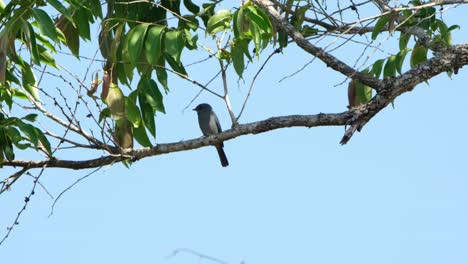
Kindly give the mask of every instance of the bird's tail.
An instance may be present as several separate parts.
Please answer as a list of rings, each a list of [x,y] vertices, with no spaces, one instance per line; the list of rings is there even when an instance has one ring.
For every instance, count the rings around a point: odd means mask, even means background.
[[[217,151],[221,162],[221,165],[224,167],[228,166],[229,164],[228,160],[222,146],[216,146]]]

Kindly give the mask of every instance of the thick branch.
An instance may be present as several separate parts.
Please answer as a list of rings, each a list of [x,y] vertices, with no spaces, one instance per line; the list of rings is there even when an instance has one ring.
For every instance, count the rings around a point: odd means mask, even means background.
[[[225,131],[217,135],[173,143],[160,144],[151,148],[147,148],[132,150],[116,156],[106,156],[90,160],[76,161],[55,159],[40,161],[28,161],[16,160],[3,162],[3,166],[10,166],[34,168],[45,167],[56,167],[72,169],[79,169],[94,168],[111,164],[131,157],[135,161],[147,157],[194,149],[215,144],[248,134],[256,134],[282,128],[293,127],[341,126],[352,125],[342,140],[343,144],[347,142],[356,130],[364,125],[398,96],[413,89],[418,84],[424,82],[441,73],[449,71],[457,72],[461,68],[468,63],[468,44],[455,46],[413,69],[406,72],[397,78],[386,78],[381,92],[366,104],[342,113],[333,114],[297,115],[275,117],[261,121],[240,125],[236,128]]]
[[[379,7],[381,14],[363,19],[350,23],[344,23],[340,25],[330,24],[321,20],[307,17],[303,18],[306,22],[317,25],[325,29],[329,32],[338,32],[341,34],[357,34],[361,35],[367,33],[374,32],[374,26],[355,26],[358,24],[369,20],[376,19],[384,15],[392,13],[397,14],[404,10],[418,10],[424,8],[440,5],[467,4],[468,0],[463,0],[453,1],[449,0],[443,1],[428,1],[419,6],[395,8],[390,8],[388,5],[388,1],[374,0],[373,3]],[[406,27],[394,27],[388,24],[385,30],[394,31],[400,31],[416,36],[423,45],[435,51],[440,51],[443,47],[441,44],[433,43],[430,37],[423,29],[418,26]],[[272,0],[272,2],[284,12],[287,8],[277,0]],[[404,18],[397,18],[397,21],[404,21]],[[355,7],[358,5],[352,5]],[[362,4],[367,2],[363,2]]]
[[[272,118],[257,122],[239,125],[237,128],[231,129],[214,136],[204,137],[175,143],[159,144],[153,147],[131,150],[122,155],[129,156],[135,161],[146,157],[194,149],[215,144],[235,138],[243,135],[263,133],[269,131],[282,128],[293,127],[344,126],[352,116],[351,111],[335,114],[299,115],[295,115]],[[53,167],[57,168],[80,169],[94,168],[107,165],[124,160],[125,156],[110,156],[110,155],[94,159],[81,161],[65,160],[54,159],[39,161],[26,161],[22,160],[4,161],[3,166],[10,166],[36,168],[46,166],[49,168]]]
[[[468,64],[468,44],[466,44],[453,46],[442,53],[438,53],[435,57],[420,65],[404,73],[396,78],[386,78],[384,87],[379,94],[374,97],[371,101],[366,104],[355,109],[355,114],[350,122],[351,127],[346,132],[340,143],[342,144],[346,144],[355,132],[364,126],[367,122],[396,98],[402,94],[413,90],[415,86],[430,79],[439,74],[450,71],[457,73],[459,69]]]
[[[345,135],[342,141],[343,144],[347,142],[356,130],[364,125],[398,96],[413,89],[418,84],[424,82],[441,73],[449,71],[457,72],[459,68],[468,64],[468,44],[455,46],[413,69],[406,72],[397,78],[389,78],[385,80],[382,91],[366,104],[342,113],[333,114],[297,115],[275,117],[261,121],[240,125],[236,128],[225,131],[217,135],[173,143],[160,144],[151,148],[144,148],[129,151],[117,156],[106,156],[90,160],[78,161],[53,159],[41,161],[28,161],[16,160],[3,162],[3,166],[10,166],[34,168],[45,167],[55,167],[73,169],[83,169],[100,167],[124,160],[130,157],[135,161],[146,157],[160,155],[169,153],[189,150],[212,145],[244,135],[262,133],[280,128],[295,127],[341,126],[348,125],[352,126]]]
[[[272,19],[277,28],[284,30],[296,43],[300,48],[323,61],[326,65],[350,78],[359,80],[363,83],[372,87],[378,91],[382,86],[382,82],[378,79],[362,73],[352,68],[342,61],[320,48],[312,44],[307,40],[290,24],[277,12],[270,1],[266,0],[253,0],[253,2],[263,8]]]

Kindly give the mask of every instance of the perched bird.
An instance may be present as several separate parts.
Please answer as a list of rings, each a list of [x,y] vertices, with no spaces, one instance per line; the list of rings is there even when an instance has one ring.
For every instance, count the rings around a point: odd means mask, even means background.
[[[193,110],[197,112],[199,125],[203,135],[207,136],[215,134],[221,133],[222,131],[219,121],[215,113],[210,105],[205,103],[200,104]],[[223,143],[215,145],[221,162],[221,166],[225,167],[229,165],[226,155],[223,149]]]

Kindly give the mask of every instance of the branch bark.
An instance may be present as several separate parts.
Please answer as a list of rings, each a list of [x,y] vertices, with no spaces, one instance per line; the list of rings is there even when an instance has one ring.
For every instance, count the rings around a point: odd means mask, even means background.
[[[240,124],[236,127],[216,135],[172,143],[160,144],[153,147],[129,150],[124,150],[120,153],[114,152],[110,154],[92,159],[78,161],[53,158],[46,160],[20,160],[4,161],[1,165],[31,169],[44,167],[53,168],[82,169],[95,168],[130,159],[136,161],[147,157],[195,149],[220,143],[243,135],[263,133],[272,130],[290,127],[350,126],[341,141],[342,144],[346,144],[357,130],[359,130],[379,112],[399,96],[414,89],[417,84],[424,82],[443,72],[451,71],[457,73],[459,69],[468,64],[468,44],[453,46],[436,53],[434,57],[397,77],[388,78],[381,80],[361,74],[344,63],[321,49],[311,44],[291,26],[285,22],[266,0],[252,0],[267,11],[279,28],[286,31],[300,47],[312,55],[316,56],[334,69],[349,77],[358,79],[363,82],[376,88],[377,94],[368,103],[341,113],[335,113],[308,115],[295,115],[275,117],[260,121],[246,124]],[[65,126],[71,126],[54,116],[49,116],[55,121]],[[73,126],[74,131],[83,135],[83,131]],[[91,141],[95,138],[85,135]],[[48,111],[42,110],[47,115]]]
[[[459,69],[468,64],[468,43],[451,47],[443,52],[437,53],[435,57],[404,73],[398,77],[394,77],[385,79],[383,88],[370,102],[355,109],[355,115],[350,123],[351,127],[346,131],[344,136],[340,143],[345,145],[352,136],[356,130],[360,130],[371,118],[402,94],[413,90],[415,86],[430,79],[439,74],[450,71],[457,73]]]
[[[461,68],[468,63],[468,44],[454,46],[417,67],[406,72],[398,77],[384,79],[380,92],[366,104],[360,106],[341,113],[337,113],[309,115],[295,115],[275,117],[253,123],[241,124],[236,128],[228,130],[216,135],[173,143],[159,144],[150,148],[144,148],[124,151],[121,155],[110,155],[88,160],[81,161],[53,159],[39,161],[21,160],[6,161],[1,165],[6,166],[34,168],[46,167],[51,168],[84,169],[100,167],[127,159],[136,161],[147,157],[195,149],[220,143],[244,135],[262,133],[282,128],[293,127],[341,126],[350,125],[341,142],[343,144],[347,143],[356,130],[363,127],[368,121],[400,95],[410,91],[418,84],[424,82],[441,73],[449,71],[457,72]]]
[[[285,31],[296,43],[300,47],[305,51],[321,60],[329,67],[352,79],[357,79],[363,83],[370,86],[378,91],[382,87],[383,83],[380,80],[369,75],[363,74],[349,66],[345,63],[322,49],[312,44],[307,40],[290,24],[279,14],[270,1],[266,0],[253,0],[253,2],[265,10],[272,20],[276,27]]]
[[[3,166],[25,167],[32,168],[46,167],[51,168],[83,169],[94,168],[107,165],[130,158],[133,162],[146,157],[160,155],[175,152],[184,151],[217,144],[243,135],[264,133],[272,130],[290,127],[306,127],[331,126],[344,126],[352,116],[352,111],[347,111],[342,113],[332,114],[300,115],[295,115],[270,118],[262,121],[239,125],[237,128],[230,129],[216,135],[178,142],[174,143],[160,144],[150,148],[144,148],[125,151],[122,155],[110,155],[83,161],[52,159],[39,161],[25,160],[4,161]]]

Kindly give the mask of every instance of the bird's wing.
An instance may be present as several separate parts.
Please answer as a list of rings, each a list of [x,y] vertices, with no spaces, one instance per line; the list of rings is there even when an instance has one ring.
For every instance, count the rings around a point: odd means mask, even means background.
[[[217,129],[218,129],[217,133],[221,133],[222,131],[222,129],[219,121],[215,113],[213,111],[213,115],[216,125]]]
[[[215,113],[213,111],[212,113],[214,114],[212,115],[216,125],[217,130],[216,134],[222,132],[222,129],[219,121]],[[220,148],[224,147],[224,145],[222,141],[219,145]],[[223,162],[222,161],[223,165],[224,166],[225,166]],[[226,164],[228,164],[227,162],[226,160]],[[219,150],[218,151],[219,153]]]

